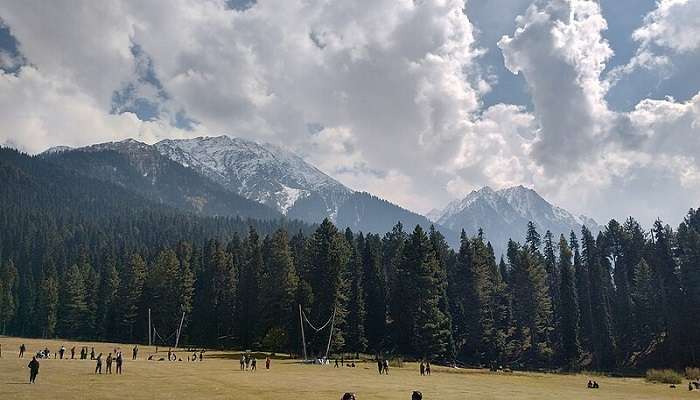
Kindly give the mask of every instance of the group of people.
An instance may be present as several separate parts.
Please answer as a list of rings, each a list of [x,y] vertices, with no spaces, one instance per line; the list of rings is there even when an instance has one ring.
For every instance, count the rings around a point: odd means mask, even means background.
[[[425,361],[424,363],[422,360],[419,367],[420,371],[420,375],[423,376],[430,376],[431,374],[431,365],[429,361]]]
[[[345,366],[353,368],[357,367],[356,366],[356,364],[352,361],[346,364],[343,357],[342,359],[341,357],[340,364],[339,361],[337,358],[335,359],[334,368],[338,368],[341,366]]]
[[[240,370],[243,371],[248,370],[253,371],[257,371],[257,360],[254,355],[243,354],[240,358]],[[271,360],[269,356],[265,360],[265,367],[268,371],[271,366]]]
[[[595,381],[589,380],[587,386],[588,389],[597,389],[599,388],[599,384]]]
[[[358,400],[358,398],[355,393],[347,392],[341,397],[341,400]],[[413,391],[411,396],[411,400],[422,400],[423,396],[421,392],[419,391]]]
[[[113,353],[108,353],[105,362],[106,366],[105,370],[105,374],[112,374],[112,364],[115,363],[116,365],[116,374],[122,374],[123,357],[122,352],[118,349],[114,349]],[[102,374],[102,358],[103,354],[100,352],[96,359],[96,363],[95,374]]]

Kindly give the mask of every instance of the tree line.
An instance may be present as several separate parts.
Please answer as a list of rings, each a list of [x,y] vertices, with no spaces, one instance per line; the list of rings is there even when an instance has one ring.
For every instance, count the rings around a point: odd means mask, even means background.
[[[531,222],[524,243],[509,241],[506,254],[498,259],[481,231],[472,238],[462,232],[460,249],[450,249],[440,231],[418,227],[407,233],[400,223],[384,235],[340,231],[327,219],[310,232],[299,231],[291,235],[281,226],[261,235],[254,225],[245,233],[234,232],[229,239],[183,240],[167,245],[114,247],[113,242],[95,241],[89,235],[77,236],[68,230],[46,226],[41,234],[53,237],[58,246],[41,246],[42,241],[3,238],[0,256],[0,328],[4,334],[143,342],[147,336],[147,311],[149,307],[160,340],[170,343],[184,311],[186,317],[181,342],[216,347],[232,346],[299,353],[301,346],[298,304],[314,324],[321,324],[336,312],[331,351],[403,356],[477,365],[497,364],[518,367],[610,370],[654,366],[697,366],[700,294],[700,211],[691,210],[676,231],[658,221],[648,233],[632,218],[621,224],[612,219],[596,237],[589,229],[556,238],[550,231],[541,236]],[[310,332],[306,342],[311,354],[324,354],[328,331]]]

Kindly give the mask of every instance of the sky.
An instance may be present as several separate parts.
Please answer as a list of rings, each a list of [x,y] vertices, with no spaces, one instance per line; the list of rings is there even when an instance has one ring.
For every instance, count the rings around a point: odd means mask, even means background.
[[[417,212],[426,213],[487,184],[495,189],[521,184],[535,189],[545,198],[573,212],[586,214],[601,222],[633,216],[647,226],[657,218],[676,226],[689,209],[700,205],[700,0],[215,0],[83,1],[0,0],[0,144],[35,154],[55,145],[77,146],[132,137],[150,144],[162,139],[226,134],[286,146],[352,189],[368,191]]]

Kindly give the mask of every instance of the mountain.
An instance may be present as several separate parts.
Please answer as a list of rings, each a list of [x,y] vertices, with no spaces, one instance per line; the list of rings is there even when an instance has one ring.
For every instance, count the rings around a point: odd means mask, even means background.
[[[115,184],[121,187],[134,192],[156,203],[166,205],[197,214],[211,216],[239,216],[244,218],[273,219],[283,217],[279,213],[269,208],[224,189],[216,183],[192,170],[177,163],[164,156],[155,147],[130,139],[124,141],[104,143],[78,149],[69,149],[63,148],[59,151],[54,150],[42,153],[42,157],[50,162],[78,172],[90,177]]]
[[[594,232],[600,231],[600,227],[593,219],[583,216],[575,216],[569,212],[548,202],[534,190],[520,186],[516,186],[496,191],[487,186],[477,191],[473,191],[463,199],[453,201],[441,212],[433,213],[433,221],[454,231],[459,231],[463,229],[470,235],[477,233],[480,228],[484,230],[485,235],[495,248],[504,246],[510,238],[517,241],[522,241],[525,237],[528,222],[533,221],[542,235],[549,229],[557,238],[559,234],[567,234],[572,230],[580,234],[581,225],[585,225]]]
[[[295,218],[311,222],[318,222],[327,217],[335,220],[342,205],[351,195],[353,191],[306,162],[300,157],[280,147],[268,144],[260,144],[239,138],[223,136],[179,140],[164,140],[155,144],[155,148],[170,159],[194,170],[220,184],[225,188],[246,198],[266,205],[291,218]]]

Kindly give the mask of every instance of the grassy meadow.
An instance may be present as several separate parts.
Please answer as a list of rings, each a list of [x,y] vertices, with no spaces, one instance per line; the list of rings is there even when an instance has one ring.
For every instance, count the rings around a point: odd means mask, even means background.
[[[287,399],[339,399],[345,391],[355,392],[359,400],[380,399],[390,400],[409,399],[413,389],[422,391],[426,400],[489,399],[553,399],[700,399],[700,391],[687,391],[687,381],[674,390],[663,384],[650,384],[639,378],[619,378],[593,377],[602,387],[597,390],[586,389],[589,376],[527,373],[492,373],[485,370],[448,369],[435,366],[431,377],[421,377],[415,364],[405,364],[403,368],[391,368],[388,376],[379,376],[374,363],[359,363],[356,368],[306,365],[290,360],[273,360],[271,370],[265,370],[264,359],[258,360],[258,372],[239,371],[239,353],[208,351],[203,363],[183,361],[189,353],[177,352],[183,362],[148,361],[147,357],[155,352],[155,347],[141,346],[138,360],[131,361],[131,345],[1,337],[2,355],[0,362],[0,399],[35,399],[40,398],[71,399],[254,399],[258,400]],[[47,346],[54,353],[62,344],[66,347],[69,358],[71,346],[76,346],[76,358],[82,346],[95,347],[96,352],[107,353],[120,346],[125,358],[123,375],[94,375],[95,362],[88,360],[42,360],[36,385],[28,384],[28,364],[33,354]],[[28,347],[24,359],[18,359],[18,349],[22,342]],[[153,358],[167,357],[167,348],[159,348],[159,353]]]

